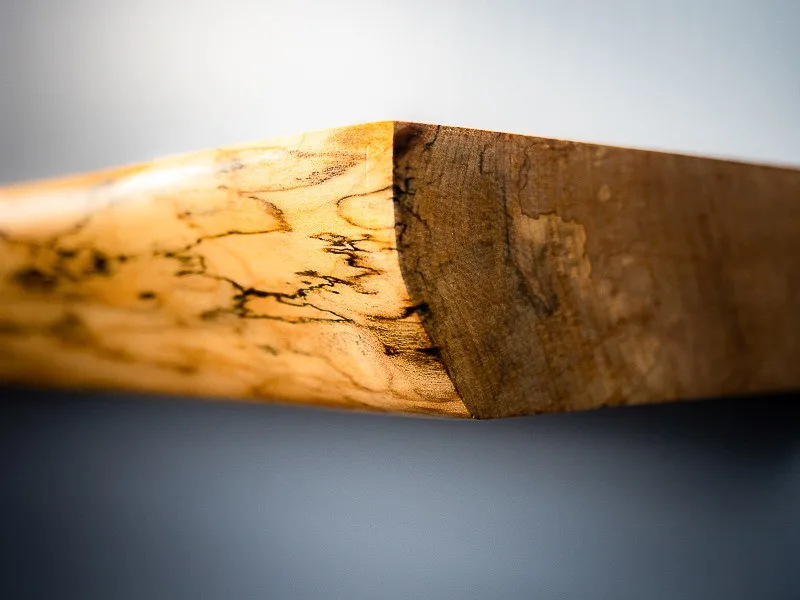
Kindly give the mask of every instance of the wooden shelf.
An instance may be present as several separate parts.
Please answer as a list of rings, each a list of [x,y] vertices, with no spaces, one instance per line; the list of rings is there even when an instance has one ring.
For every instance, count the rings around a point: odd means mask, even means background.
[[[800,171],[716,160],[431,125],[383,122],[310,133],[94,174],[0,188],[0,380],[82,388],[114,388],[448,416],[484,418],[800,388]]]

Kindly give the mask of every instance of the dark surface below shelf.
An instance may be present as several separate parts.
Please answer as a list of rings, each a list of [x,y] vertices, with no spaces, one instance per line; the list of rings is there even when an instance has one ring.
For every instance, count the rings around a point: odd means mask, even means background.
[[[800,594],[800,430],[798,394],[477,422],[366,415],[272,405],[201,402],[100,393],[84,394],[5,388],[0,416],[0,551],[3,557],[0,598],[160,599],[201,598],[454,598],[664,598],[798,598]]]

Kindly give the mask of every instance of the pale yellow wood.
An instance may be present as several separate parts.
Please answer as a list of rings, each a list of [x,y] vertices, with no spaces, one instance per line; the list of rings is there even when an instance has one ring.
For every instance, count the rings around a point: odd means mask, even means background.
[[[392,188],[393,123],[377,123],[272,140],[266,143],[213,151],[87,176],[0,189],[0,380],[82,387],[106,387],[253,399],[268,399],[382,410],[469,416],[411,304],[398,261]]]

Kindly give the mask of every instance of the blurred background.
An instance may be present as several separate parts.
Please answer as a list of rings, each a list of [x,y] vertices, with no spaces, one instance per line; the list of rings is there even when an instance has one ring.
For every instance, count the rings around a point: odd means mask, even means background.
[[[105,394],[72,394],[5,388],[0,413],[0,598],[454,598],[800,598],[800,427],[794,395],[484,422],[462,422],[341,413],[276,405],[256,406]],[[334,2],[209,0],[0,0],[0,182],[71,173],[299,131],[381,119],[403,119],[800,166],[800,4],[793,1],[479,1]]]

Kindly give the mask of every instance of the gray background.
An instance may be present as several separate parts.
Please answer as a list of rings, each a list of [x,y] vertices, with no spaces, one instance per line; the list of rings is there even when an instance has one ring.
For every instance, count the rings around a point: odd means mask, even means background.
[[[795,598],[800,596],[800,432],[792,398],[766,398],[487,422],[456,422],[349,414],[276,406],[253,406],[5,389],[0,417],[0,550],[3,556],[0,596],[12,598],[560,598]],[[800,68],[799,3],[786,1],[578,2],[270,2],[147,0],[2,0],[0,7],[0,182],[92,169],[279,134],[378,119],[407,119],[785,164],[800,165]]]

